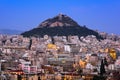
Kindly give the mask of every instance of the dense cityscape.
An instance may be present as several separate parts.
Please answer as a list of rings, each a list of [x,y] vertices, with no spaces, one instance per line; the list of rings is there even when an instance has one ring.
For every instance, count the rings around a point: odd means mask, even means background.
[[[67,36],[57,36],[51,37],[47,35],[43,37],[24,37],[21,35],[0,35],[0,59],[1,69],[0,67],[1,73],[1,80],[92,80],[94,79],[92,78],[97,78],[93,80],[118,80],[120,79],[119,68],[120,70],[120,41],[119,39],[115,40],[115,36],[113,34],[112,36],[102,40],[98,40],[94,35],[89,35],[85,37],[71,36],[65,37]],[[102,33],[101,33],[102,36],[106,34]]]
[[[0,0],[0,80],[120,80],[120,26],[119,28],[120,22],[120,0]]]

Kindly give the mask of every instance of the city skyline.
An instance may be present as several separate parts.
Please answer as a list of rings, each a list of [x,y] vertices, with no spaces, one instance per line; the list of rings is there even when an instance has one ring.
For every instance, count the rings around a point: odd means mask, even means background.
[[[92,0],[83,0],[85,1],[80,0],[72,1],[74,0],[69,1],[59,0],[61,1],[43,0],[1,0],[0,3],[0,12],[1,10],[0,17],[0,29],[12,29],[24,31],[30,30],[36,27],[43,21],[49,18],[51,18],[61,13],[65,14],[69,16],[74,20],[80,25],[85,25],[89,28],[94,30],[98,30],[102,32],[120,34],[119,29],[120,22],[119,24],[120,17],[119,19],[120,13],[120,1],[118,0],[96,0],[98,1]]]

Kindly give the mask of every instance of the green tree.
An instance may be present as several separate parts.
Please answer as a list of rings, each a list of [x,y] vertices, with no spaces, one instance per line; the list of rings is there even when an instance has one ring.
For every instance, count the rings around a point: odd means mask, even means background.
[[[106,73],[105,68],[105,64],[104,66],[103,58],[101,61],[100,70],[100,74],[102,77],[104,73],[105,74]]]

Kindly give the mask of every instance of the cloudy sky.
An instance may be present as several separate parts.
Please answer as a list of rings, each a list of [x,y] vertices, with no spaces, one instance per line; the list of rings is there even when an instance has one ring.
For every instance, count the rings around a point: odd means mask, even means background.
[[[51,18],[61,13],[65,14],[69,16],[79,23],[79,25],[86,25],[88,28],[101,31],[101,32],[105,32],[110,33],[120,34],[120,0],[0,0],[0,29],[11,29],[20,30],[24,31],[29,30],[36,27],[43,21],[49,18]]]

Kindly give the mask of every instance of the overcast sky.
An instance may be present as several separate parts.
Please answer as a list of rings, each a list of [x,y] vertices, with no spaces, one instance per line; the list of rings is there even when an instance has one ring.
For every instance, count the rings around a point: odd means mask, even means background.
[[[85,25],[89,28],[94,30],[98,30],[104,32],[111,33],[120,34],[120,0],[0,0],[0,29],[11,29],[20,30],[24,31],[32,29],[36,27],[43,21],[49,18],[51,18],[61,13],[65,14],[69,16],[79,23],[79,25]]]

